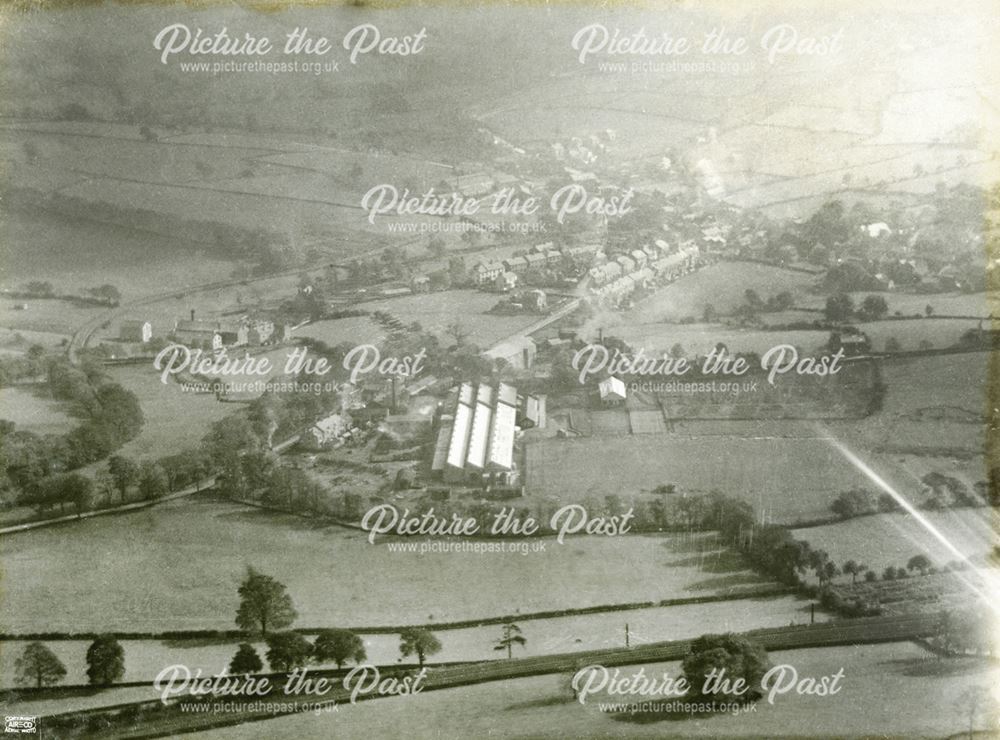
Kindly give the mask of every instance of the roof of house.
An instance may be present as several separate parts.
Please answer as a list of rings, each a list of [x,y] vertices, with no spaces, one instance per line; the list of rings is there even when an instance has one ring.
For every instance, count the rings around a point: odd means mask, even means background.
[[[200,333],[215,334],[220,332],[215,323],[198,320],[183,320],[177,322],[175,331],[189,333]]]
[[[487,356],[493,358],[506,358],[517,355],[526,350],[534,349],[534,342],[528,337],[522,336],[510,339],[500,343],[484,353]]]
[[[612,398],[616,397],[622,399],[626,398],[626,387],[623,381],[614,377],[609,377],[599,383],[599,391],[602,399]]]

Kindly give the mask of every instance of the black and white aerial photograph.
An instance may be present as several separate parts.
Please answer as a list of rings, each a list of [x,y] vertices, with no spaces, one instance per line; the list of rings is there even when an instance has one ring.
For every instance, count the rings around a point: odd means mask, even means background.
[[[702,738],[1000,738],[1000,5],[978,0],[0,0],[0,700],[4,738],[196,738],[200,740]]]

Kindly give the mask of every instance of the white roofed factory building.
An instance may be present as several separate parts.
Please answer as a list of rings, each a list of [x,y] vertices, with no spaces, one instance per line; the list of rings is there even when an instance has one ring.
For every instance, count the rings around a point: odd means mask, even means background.
[[[519,396],[515,387],[506,383],[490,384],[464,382],[457,388],[441,415],[431,466],[432,475],[452,484],[482,487],[513,488],[520,485],[516,449],[527,406],[531,407],[530,416],[537,417],[538,399],[533,396]]]

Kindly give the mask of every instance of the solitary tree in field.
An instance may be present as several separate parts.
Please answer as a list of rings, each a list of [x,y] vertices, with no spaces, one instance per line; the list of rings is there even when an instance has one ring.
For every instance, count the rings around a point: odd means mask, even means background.
[[[339,670],[347,660],[360,663],[366,660],[367,656],[363,641],[359,635],[346,629],[328,629],[320,632],[315,639],[313,649],[313,659],[317,662],[335,662]]]
[[[435,654],[440,651],[442,647],[440,642],[431,631],[421,628],[408,628],[401,631],[400,653],[404,658],[414,654],[418,657],[419,666],[423,667],[426,656]]]
[[[512,656],[512,648],[515,644],[523,647],[526,643],[526,639],[522,634],[520,627],[511,621],[502,626],[502,632],[501,637],[494,646],[494,650],[499,651],[506,651],[509,660]]]
[[[22,654],[15,662],[15,669],[19,683],[32,684],[39,688],[55,684],[64,678],[67,672],[65,667],[55,654],[46,646],[40,642],[31,642],[25,648]]]
[[[928,570],[932,567],[932,563],[926,555],[919,554],[910,558],[907,564],[907,570],[911,571],[918,570],[922,575],[926,575]]]
[[[876,320],[885,317],[889,309],[888,305],[884,297],[879,295],[868,295],[862,302],[858,312],[860,318],[868,320]]]
[[[824,311],[826,319],[831,322],[839,323],[844,322],[850,319],[854,312],[854,307],[853,302],[850,296],[844,293],[840,293],[829,297],[826,302]]]
[[[124,650],[112,635],[102,635],[95,639],[88,649],[86,655],[88,682],[93,685],[109,685],[120,679],[125,674],[124,657]]]
[[[740,702],[752,701],[760,696],[761,679],[769,666],[768,654],[760,645],[741,636],[730,633],[721,635],[705,635],[693,641],[682,663],[682,671],[691,688],[689,694],[693,698],[698,698],[709,675],[713,672],[725,671],[725,676],[731,681],[741,677],[750,689],[743,694],[729,693],[721,689],[710,696],[716,700],[726,700]]]
[[[263,666],[261,659],[254,647],[248,643],[241,643],[229,666],[228,672],[232,675],[241,675],[261,672]]]
[[[246,631],[259,631],[261,635],[266,636],[269,628],[276,629],[283,629],[290,626],[298,616],[284,585],[271,577],[260,573],[249,567],[246,575],[238,590],[240,601],[236,618],[237,626]]]

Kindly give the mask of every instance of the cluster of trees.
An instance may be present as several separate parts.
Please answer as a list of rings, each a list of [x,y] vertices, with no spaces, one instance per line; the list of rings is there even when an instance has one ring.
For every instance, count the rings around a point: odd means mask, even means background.
[[[752,507],[744,501],[724,497],[719,501],[717,528],[723,542],[743,553],[751,565],[764,574],[780,582],[806,590],[812,590],[803,577],[811,571],[819,583],[818,589],[822,599],[831,582],[843,572],[824,549],[815,549],[806,541],[795,539],[786,527],[773,524],[761,524],[755,517]],[[841,612],[856,616],[878,613],[880,609],[877,603],[866,602],[859,597],[839,602],[835,605]],[[859,572],[867,571],[868,567],[851,560],[844,564],[854,579]]]
[[[957,610],[946,610],[941,613],[929,642],[945,655],[959,656],[971,653],[979,654],[994,655],[998,646],[998,636],[992,621],[990,610],[981,604]]]
[[[794,306],[794,298],[790,291],[782,291],[763,300],[754,289],[747,289],[744,294],[744,304],[737,310],[738,314],[748,315],[752,316],[763,313],[786,311]]]
[[[79,293],[57,294],[53,284],[47,281],[30,281],[24,285],[20,291],[11,292],[9,296],[16,297],[47,299],[57,298],[69,301],[105,305],[117,306],[120,302],[121,294],[117,287],[108,283],[94,287],[82,289]]]
[[[45,375],[49,360],[45,348],[40,345],[34,344],[28,347],[24,353],[0,356],[0,387],[7,387],[20,380],[41,378]]]
[[[81,491],[80,483],[73,477],[63,477],[43,483],[47,477],[73,470],[106,457],[140,432],[143,422],[143,415],[137,398],[132,392],[115,383],[108,382],[99,366],[85,362],[78,369],[63,358],[49,358],[46,367],[48,389],[53,396],[66,402],[74,414],[83,419],[79,425],[64,435],[39,435],[32,432],[19,431],[10,423],[0,424],[0,491],[18,492],[25,503],[45,509],[58,500],[57,491],[73,489],[79,495]]]
[[[40,642],[30,642],[15,662],[15,673],[19,683],[40,688],[57,684],[68,674],[65,665],[47,646]],[[88,648],[86,655],[86,676],[90,685],[101,686],[108,686],[121,679],[125,674],[124,650],[112,635],[101,635],[96,638]]]
[[[949,508],[974,507],[997,504],[998,497],[997,490],[985,481],[978,482],[973,492],[961,479],[937,472],[931,472],[921,477],[921,482],[924,486],[922,499],[919,503],[920,507],[929,510],[940,510]],[[904,508],[890,493],[878,494],[862,486],[839,493],[830,506],[832,512],[844,520],[859,516],[900,511]]]
[[[850,295],[846,293],[837,293],[827,298],[824,309],[824,315],[827,321],[840,324],[855,319],[862,321],[872,321],[882,319],[888,314],[889,308],[885,298],[880,295],[868,295],[862,300],[861,304],[856,306]]]
[[[902,509],[894,497],[887,493],[878,494],[866,488],[856,487],[838,494],[830,506],[831,511],[841,519],[848,519],[860,516],[897,511]]]
[[[267,664],[275,671],[286,671],[305,666],[310,662],[321,663],[335,662],[339,668],[348,662],[360,663],[367,659],[363,641],[356,633],[345,629],[328,629],[320,631],[312,643],[300,634],[289,629],[297,617],[293,602],[284,585],[272,577],[249,568],[238,589],[240,600],[235,621],[240,629],[250,634],[257,634],[267,642]],[[441,651],[441,643],[431,631],[421,628],[407,628],[400,632],[400,652],[403,657],[416,656],[421,667],[427,657]],[[261,670],[262,664],[259,656],[250,643],[241,643],[230,665],[230,673],[249,673]],[[504,634],[497,648],[510,650],[510,646],[525,643],[517,624],[504,625]]]

